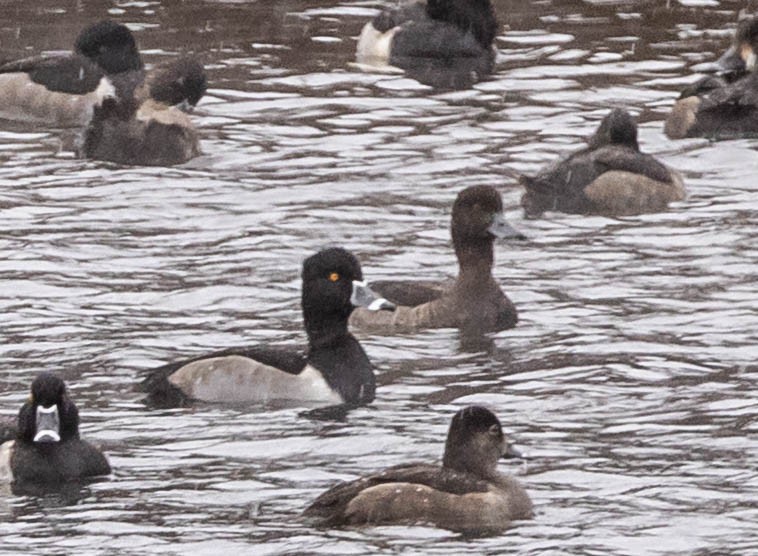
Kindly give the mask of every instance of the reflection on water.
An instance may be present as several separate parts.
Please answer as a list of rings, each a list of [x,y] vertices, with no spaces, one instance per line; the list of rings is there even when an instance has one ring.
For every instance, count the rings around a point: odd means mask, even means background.
[[[756,140],[669,142],[662,134],[662,122],[682,86],[696,81],[689,67],[713,59],[724,49],[742,2],[525,2],[495,2],[502,26],[494,76],[469,90],[438,93],[403,75],[362,72],[353,66],[356,34],[384,2],[287,0],[274,2],[138,2],[109,9],[88,1],[66,9],[52,3],[6,2],[0,36],[3,58],[67,48],[83,23],[109,15],[132,25],[149,64],[188,49],[202,54],[212,87],[196,112],[205,155],[178,169],[120,168],[73,159],[59,132],[8,125],[0,129],[0,206],[1,412],[15,416],[35,372],[54,369],[67,381],[82,413],[82,436],[105,444],[115,472],[112,480],[88,485],[75,504],[50,504],[43,498],[2,493],[1,552],[53,551],[88,553],[423,553],[626,554],[757,553],[756,381],[758,220],[755,209]],[[452,201],[464,186],[494,184],[503,194],[509,217],[531,240],[497,248],[495,276],[519,309],[520,324],[473,348],[453,330],[436,330],[394,338],[360,337],[378,372],[377,402],[338,419],[313,417],[296,408],[200,406],[175,410],[149,410],[133,389],[138,371],[181,356],[252,343],[302,344],[299,272],[302,259],[327,244],[341,243],[360,255],[367,278],[444,278],[457,272],[447,229]],[[385,466],[412,460],[438,460],[450,417],[458,406],[488,403],[530,456],[528,464],[502,465],[523,480],[536,504],[537,517],[493,538],[470,539],[423,526],[330,531],[311,528],[297,515],[326,486]],[[522,221],[516,179],[573,150],[615,104],[624,104],[639,117],[641,147],[683,173],[691,196],[668,212],[620,219],[551,214],[544,220]]]

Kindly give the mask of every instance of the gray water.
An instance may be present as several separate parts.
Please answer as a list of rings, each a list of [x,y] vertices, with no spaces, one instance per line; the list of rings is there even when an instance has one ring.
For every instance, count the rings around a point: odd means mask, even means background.
[[[111,478],[63,495],[27,496],[0,493],[0,552],[102,554],[462,554],[758,554],[758,364],[758,231],[757,140],[670,142],[662,135],[662,122],[682,85],[695,80],[688,67],[712,59],[726,47],[741,1],[667,1],[495,1],[502,26],[496,74],[470,90],[439,93],[403,76],[361,72],[353,63],[356,36],[381,1],[123,2],[106,12],[98,2],[1,1],[0,58],[67,49],[84,23],[109,15],[132,26],[149,64],[190,49],[202,55],[212,86],[196,112],[205,155],[178,169],[120,168],[73,158],[70,134],[3,122],[0,138],[0,415],[15,415],[36,372],[55,371],[67,380],[82,415],[83,436],[104,446],[115,471]],[[531,241],[497,246],[496,277],[520,310],[520,325],[472,348],[449,329],[391,338],[358,335],[378,371],[377,402],[336,421],[311,419],[299,407],[226,407],[203,405],[177,410],[150,410],[134,387],[138,371],[175,359],[228,347],[271,343],[302,346],[299,272],[302,259],[327,244],[341,244],[359,255],[368,279],[447,277],[457,270],[448,235],[450,207],[458,191],[473,184],[492,184],[502,192],[509,218]],[[537,516],[495,536],[470,539],[428,526],[319,530],[298,517],[315,495],[335,482],[411,460],[438,461],[453,411],[470,403],[488,404],[531,459],[501,467],[523,481],[536,504]],[[517,178],[578,147],[609,108],[622,103],[639,117],[642,148],[683,172],[691,196],[664,213],[621,218],[549,214],[545,220],[523,220]]]

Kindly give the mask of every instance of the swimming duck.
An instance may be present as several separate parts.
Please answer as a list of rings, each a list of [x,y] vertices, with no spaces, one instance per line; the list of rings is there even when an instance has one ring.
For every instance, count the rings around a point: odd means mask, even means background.
[[[19,413],[16,439],[6,442],[0,446],[0,476],[18,483],[43,483],[57,485],[61,483],[111,473],[111,468],[101,451],[79,437],[79,417],[76,405],[69,399],[64,381],[50,373],[42,373],[35,378],[31,386],[31,397],[22,407]]]
[[[90,120],[94,107],[108,98],[115,98],[121,90],[132,91],[144,78],[142,61],[133,35],[126,26],[109,20],[104,20],[89,26],[82,31],[76,41],[73,53],[61,56],[39,56],[6,63],[0,66],[0,118],[26,121],[59,127],[72,127],[84,125]]]
[[[425,2],[413,2],[385,10],[364,26],[357,45],[357,59],[359,63],[377,66],[389,65],[403,69],[420,81],[437,87],[458,88],[467,87],[492,72],[496,54],[493,43],[499,26],[490,0],[429,0]]]
[[[207,81],[203,66],[195,58],[183,57],[151,70],[130,99],[109,99],[94,107],[92,119],[83,133],[79,153],[83,157],[129,165],[165,166],[183,163],[200,154],[198,134],[192,122],[185,111],[194,108],[206,91]]]
[[[442,466],[420,463],[399,465],[354,481],[340,483],[319,496],[305,511],[304,515],[318,519],[323,526],[360,525],[364,524],[429,523],[438,527],[458,531],[497,531],[507,527],[515,520],[532,518],[533,513],[531,499],[518,481],[497,471],[497,463],[500,458],[521,457],[507,441],[498,418],[488,409],[478,406],[471,406],[460,410],[453,417],[446,440]]]
[[[545,211],[554,210],[571,213],[587,213],[609,215],[630,215],[664,210],[670,202],[683,200],[686,195],[681,176],[651,156],[640,151],[637,139],[637,125],[625,109],[616,108],[604,117],[597,131],[588,141],[588,146],[549,166],[533,177],[522,176],[520,182],[526,189],[521,202],[527,217],[538,217]]]
[[[504,220],[501,196],[493,186],[482,185],[468,187],[459,193],[453,205],[451,224],[451,235],[459,267],[458,277],[451,283],[392,281],[371,282],[371,287],[378,293],[398,306],[393,313],[378,313],[356,308],[350,318],[350,325],[370,332],[387,333],[433,328],[455,327],[474,334],[505,329],[514,327],[518,320],[516,307],[502,291],[492,275],[494,260],[494,239],[525,239]]]
[[[325,404],[365,404],[373,401],[375,394],[375,379],[372,366],[360,344],[347,330],[348,317],[356,306],[364,306],[374,310],[391,310],[395,307],[386,300],[378,297],[364,282],[361,267],[354,255],[344,249],[335,247],[322,250],[304,261],[302,273],[302,307],[309,348],[306,355],[292,350],[266,347],[227,350],[166,365],[148,372],[142,384],[143,389],[150,394],[150,401],[159,405],[179,405],[193,399],[211,402],[265,402],[271,400],[295,400]]]
[[[665,123],[664,131],[668,137],[673,139],[702,136],[717,139],[740,137],[758,134],[758,73],[756,69],[758,57],[758,17],[749,17],[739,22],[732,45],[716,63],[715,68],[722,73],[722,77],[709,76],[697,82],[694,87],[687,87],[675,104]]]

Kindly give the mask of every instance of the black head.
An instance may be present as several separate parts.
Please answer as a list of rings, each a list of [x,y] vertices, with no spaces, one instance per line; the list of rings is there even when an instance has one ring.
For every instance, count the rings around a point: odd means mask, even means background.
[[[354,281],[362,281],[363,277],[360,264],[356,257],[346,250],[338,247],[324,249],[309,257],[304,261],[302,273],[302,305],[307,321],[309,314],[316,313],[324,315],[334,315],[348,318],[353,309],[351,299]]]
[[[207,78],[202,63],[191,57],[184,57],[158,66],[151,71],[148,77],[150,97],[157,101],[170,105],[184,105],[188,107],[195,107],[207,90]]]
[[[603,118],[600,125],[595,133],[588,141],[590,148],[595,149],[605,146],[612,145],[626,146],[639,152],[639,147],[637,139],[637,126],[635,121],[627,111],[621,108],[614,108],[610,113]]]
[[[131,70],[140,70],[143,66],[134,37],[129,29],[122,24],[109,20],[102,20],[84,29],[76,40],[75,47],[76,52],[90,59],[103,69],[106,74],[115,74]]]
[[[42,405],[46,407],[59,404],[63,401],[66,396],[66,387],[63,380],[51,373],[42,373],[33,380],[31,387],[31,400],[36,405]]]
[[[758,17],[748,17],[741,20],[738,25],[732,45],[719,59],[716,63],[720,70],[728,74],[743,74],[747,72],[755,71],[758,64]]]
[[[63,380],[51,373],[40,373],[32,383],[30,400],[21,407],[19,414],[19,438],[29,442],[56,442],[78,437],[78,427],[79,421],[77,409],[68,397],[65,384]]]
[[[489,49],[497,33],[498,26],[493,7],[490,0],[427,0],[427,12],[429,17],[452,24],[466,32],[471,32],[481,46],[485,49]]]
[[[355,307],[362,306],[374,310],[394,310],[394,305],[375,294],[364,282],[360,264],[355,256],[343,248],[334,247],[322,250],[304,261],[302,275],[302,305],[306,328],[309,333],[324,333],[347,332],[347,319]]]
[[[443,466],[476,475],[485,478],[494,476],[497,472],[496,468],[498,459],[505,457],[516,457],[520,454],[510,446],[504,434],[499,419],[489,410],[480,406],[469,406],[457,412],[453,418],[448,433],[443,460]]]

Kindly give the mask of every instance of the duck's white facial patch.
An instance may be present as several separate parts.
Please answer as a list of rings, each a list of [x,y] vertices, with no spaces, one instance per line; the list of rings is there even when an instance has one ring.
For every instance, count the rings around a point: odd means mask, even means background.
[[[265,402],[271,400],[296,400],[337,404],[343,401],[337,392],[331,389],[319,371],[308,364],[298,375],[293,375],[243,356],[233,355],[200,360],[190,363],[180,368],[169,377],[169,381],[191,398],[204,401],[232,403],[251,402]]]

